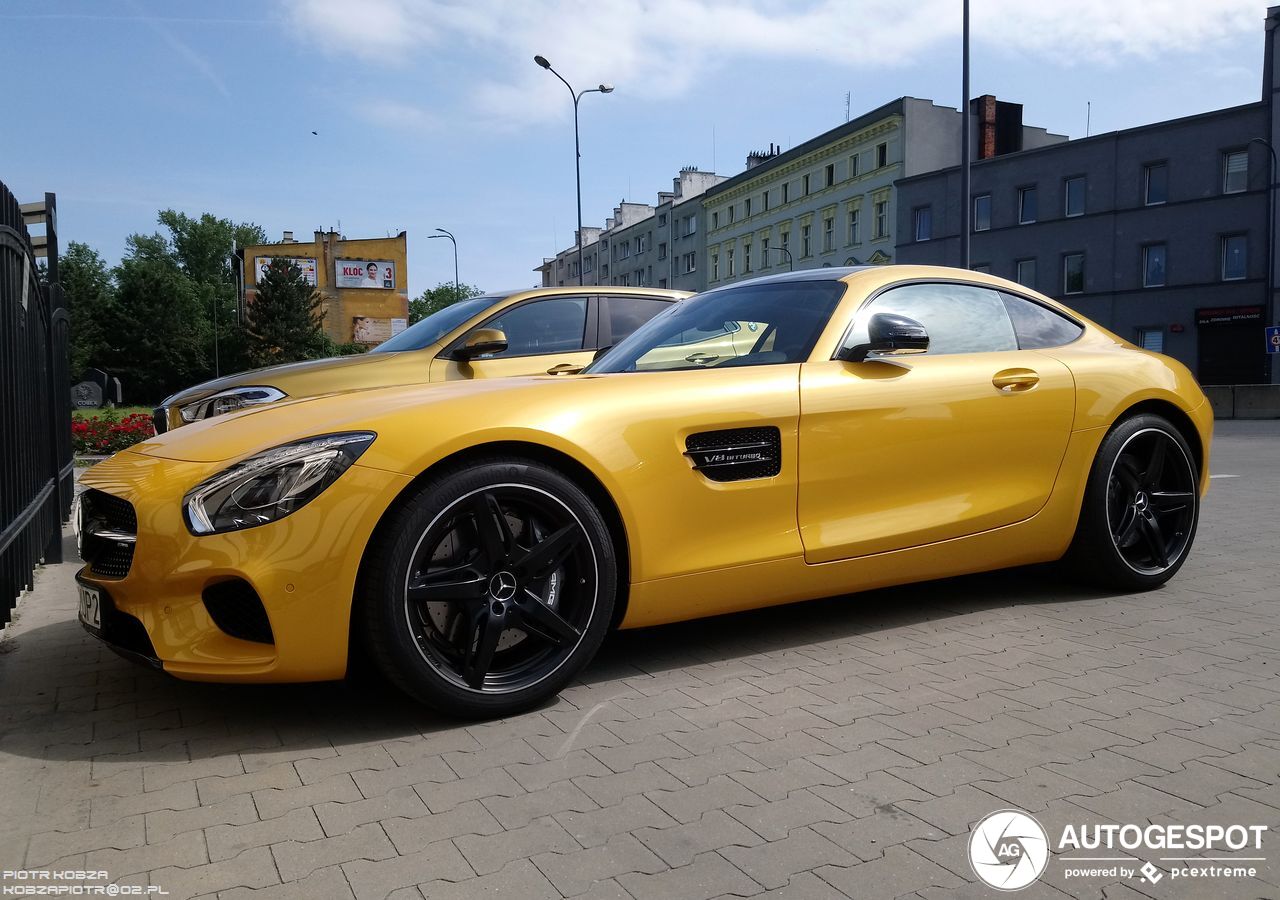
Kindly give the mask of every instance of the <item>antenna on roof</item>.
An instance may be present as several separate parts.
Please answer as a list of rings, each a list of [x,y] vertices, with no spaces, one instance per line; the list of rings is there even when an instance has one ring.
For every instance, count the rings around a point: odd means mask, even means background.
[[[1087,101],[1086,126],[1086,137],[1090,136],[1091,116],[1091,101]]]
[[[846,123],[850,121],[851,113],[851,92],[847,91],[845,95],[845,121]]]

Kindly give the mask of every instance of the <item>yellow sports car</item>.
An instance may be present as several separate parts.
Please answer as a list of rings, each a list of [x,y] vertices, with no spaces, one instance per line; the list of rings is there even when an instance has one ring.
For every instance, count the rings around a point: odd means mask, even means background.
[[[1174,575],[1190,553],[1206,479],[1212,420],[1207,399],[1182,364],[1131,345],[1050,300],[1008,281],[968,271],[916,266],[814,270],[743,282],[684,300],[643,326],[581,373],[376,389],[275,403],[178,429],[118,454],[84,475],[80,616],[89,630],[126,653],[182,678],[227,681],[297,681],[341,678],[359,646],[407,693],[446,712],[471,716],[503,715],[543,701],[576,676],[612,627],[638,627],[1074,555],[1082,568],[1120,591],[1153,588]],[[698,335],[721,346],[732,333],[733,352],[673,353]]]
[[[599,348],[611,346],[688,293],[674,290],[601,286],[577,286],[492,293],[460,301],[433,313],[364,354],[291,363],[248,371],[199,384],[166,398],[152,415],[158,433],[211,417],[285,399],[373,387],[519,375],[576,373],[589,364]]]

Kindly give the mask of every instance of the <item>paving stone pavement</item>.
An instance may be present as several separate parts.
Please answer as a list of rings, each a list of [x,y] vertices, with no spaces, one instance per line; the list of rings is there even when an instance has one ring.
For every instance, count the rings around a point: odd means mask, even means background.
[[[889,590],[614,636],[582,679],[545,708],[507,721],[461,724],[423,711],[380,684],[247,687],[188,684],[133,666],[100,647],[76,625],[72,564],[44,568],[0,647],[0,870],[103,870],[120,885],[159,885],[172,897],[447,898],[979,897],[996,895],[977,881],[966,858],[970,829],[991,811],[1011,807],[1030,812],[1055,836],[1067,823],[1264,824],[1271,827],[1262,855],[1280,856],[1280,524],[1280,422],[1219,424],[1210,491],[1192,558],[1169,586],[1148,594],[1115,596],[1077,587],[1050,570],[1015,571]],[[1187,882],[1065,877],[1066,863],[1055,857],[1027,897],[1280,897],[1280,860],[1262,862],[1256,879]]]

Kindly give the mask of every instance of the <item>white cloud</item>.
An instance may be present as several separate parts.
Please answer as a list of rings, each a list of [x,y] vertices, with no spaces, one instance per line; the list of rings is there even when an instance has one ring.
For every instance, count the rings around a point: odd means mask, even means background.
[[[770,65],[820,62],[860,70],[954,63],[961,25],[959,0],[823,0],[791,5],[763,0],[552,0],[467,0],[365,0],[357,6],[337,0],[286,0],[295,32],[331,51],[386,65],[405,64],[444,49],[471,53],[477,64],[466,73],[469,107],[484,119],[514,125],[567,115],[563,85],[533,65],[532,55],[542,53],[579,90],[608,80],[622,93],[634,91],[656,100],[688,96],[706,73],[738,61]],[[1265,5],[1249,0],[973,0],[972,30],[975,52],[1029,56],[1060,67],[1106,64],[1207,48],[1242,33],[1261,30]]]

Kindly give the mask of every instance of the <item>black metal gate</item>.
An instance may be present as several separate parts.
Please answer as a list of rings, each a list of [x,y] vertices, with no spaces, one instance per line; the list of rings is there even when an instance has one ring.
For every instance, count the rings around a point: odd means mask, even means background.
[[[62,561],[61,523],[68,517],[75,487],[70,429],[69,360],[69,314],[57,274],[56,203],[53,194],[46,194],[43,201],[21,206],[4,184],[0,182],[0,627],[7,623],[19,592],[31,586],[35,564]],[[45,234],[32,239],[27,224],[44,224]],[[42,279],[37,260],[37,250],[43,251],[48,271]]]

